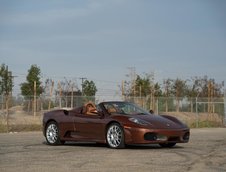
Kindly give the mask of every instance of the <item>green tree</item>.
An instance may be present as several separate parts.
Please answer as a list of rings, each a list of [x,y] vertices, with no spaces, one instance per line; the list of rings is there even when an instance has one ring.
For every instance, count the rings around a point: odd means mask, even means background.
[[[162,91],[160,86],[159,83],[155,83],[154,80],[154,75],[153,73],[149,74],[146,73],[142,78],[140,75],[137,75],[137,77],[135,81],[135,91],[133,90],[130,91],[132,96],[133,94],[134,96],[133,92],[135,92],[135,96],[140,97],[145,97],[145,99],[146,104],[150,109],[155,110],[156,106],[156,98],[162,96]],[[144,104],[143,100],[145,100],[143,99],[140,99],[142,102],[139,103]]]
[[[82,89],[83,87],[82,91],[84,96],[95,96],[95,95],[97,91],[97,89],[95,83],[92,81],[85,80],[82,85]]]
[[[155,83],[154,88],[155,91],[154,94],[155,97],[160,97],[164,94],[163,93],[159,84],[160,83]]]
[[[206,98],[210,96],[210,91],[212,92],[214,97],[222,97],[223,95],[223,89],[224,85],[223,81],[222,83],[218,83],[214,80],[216,79],[210,78],[209,80],[208,76],[203,76],[205,77],[195,77],[193,78],[194,82],[194,84],[193,84],[196,90],[197,94],[199,94],[199,97],[204,97]]]
[[[43,91],[43,87],[42,89],[40,78],[41,72],[40,68],[36,65],[31,65],[31,67],[28,71],[28,74],[26,78],[27,82],[22,83],[21,86],[21,92],[23,96],[29,99],[33,97],[34,95],[34,83],[36,80],[36,95],[39,96]]]
[[[185,92],[186,92],[185,94],[186,96],[190,102],[190,112],[193,112],[193,106],[195,105],[194,103],[194,99],[198,94],[197,85],[196,87],[195,81],[192,77],[192,79],[188,81],[190,81],[190,84],[187,85],[187,88]]]
[[[7,66],[4,64],[3,63],[0,67],[0,94],[5,97],[4,102],[2,102],[3,104],[2,103],[2,108],[4,108],[4,104],[5,104],[6,112],[6,117],[7,129],[7,133],[9,130],[9,106],[10,94],[12,93],[13,83],[12,76],[12,72],[8,70],[8,66]]]
[[[224,83],[217,83],[214,79],[210,78],[209,80],[208,76],[203,76],[205,77],[195,77],[194,79],[194,83],[197,93],[196,97],[200,99],[201,98],[207,98],[208,105],[206,106],[203,105],[205,104],[199,105],[199,106],[202,111],[206,111],[210,113],[214,112],[215,106],[214,102],[216,98],[222,98],[224,93],[223,92]]]
[[[169,110],[170,104],[172,104],[172,101],[170,101],[170,96],[172,96],[173,80],[168,78],[169,79],[167,79],[163,81],[164,87],[163,95],[165,98],[165,112],[168,112]]]
[[[12,92],[13,84],[12,77],[13,79],[12,75],[12,72],[8,70],[8,66],[7,66],[4,64],[3,63],[0,67],[0,94],[6,96],[7,96]]]
[[[172,90],[174,95],[176,98],[176,111],[179,112],[179,106],[180,98],[184,97],[187,89],[186,81],[178,78],[175,80],[174,79],[173,86],[173,90]]]
[[[135,89],[136,91],[135,96],[145,97],[151,93],[151,83],[150,79],[146,74],[146,76],[142,78],[138,75],[137,76],[135,83]],[[131,95],[133,91],[131,89]]]
[[[29,112],[30,110],[30,104],[35,94],[35,89],[36,91],[36,96],[40,96],[41,93],[42,95],[43,90],[40,79],[41,72],[40,68],[36,65],[31,65],[31,67],[28,71],[28,74],[26,78],[27,81],[21,84],[21,92],[25,99],[29,100],[29,102],[27,106],[28,110]],[[36,89],[34,88],[35,86],[35,81],[36,83]]]

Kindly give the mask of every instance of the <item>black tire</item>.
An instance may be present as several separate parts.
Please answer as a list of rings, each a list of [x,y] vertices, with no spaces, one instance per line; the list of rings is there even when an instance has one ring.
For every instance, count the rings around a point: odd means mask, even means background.
[[[175,143],[160,143],[159,145],[162,147],[166,148],[170,148],[175,146],[177,144]]]
[[[48,123],[46,127],[45,133],[47,144],[52,145],[60,145],[64,144],[64,141],[61,141],[60,138],[59,131],[60,133],[58,125],[55,121],[52,121]]]
[[[108,128],[106,134],[106,141],[109,147],[112,148],[118,149],[123,148],[125,147],[124,134],[123,128],[117,123],[112,123]]]

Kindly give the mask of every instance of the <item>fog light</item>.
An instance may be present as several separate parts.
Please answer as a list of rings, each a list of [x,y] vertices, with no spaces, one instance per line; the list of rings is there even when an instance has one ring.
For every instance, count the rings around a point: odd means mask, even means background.
[[[189,132],[188,132],[184,134],[183,139],[184,140],[186,141],[189,140],[190,134]]]

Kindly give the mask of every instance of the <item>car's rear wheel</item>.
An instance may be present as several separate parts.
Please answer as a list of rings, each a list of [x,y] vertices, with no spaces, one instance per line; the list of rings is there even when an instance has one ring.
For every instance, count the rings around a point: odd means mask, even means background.
[[[108,127],[106,135],[106,139],[107,143],[110,148],[123,148],[125,147],[124,138],[124,132],[122,127],[117,123],[113,123]]]
[[[58,124],[54,121],[52,121],[48,123],[46,129],[45,133],[46,135],[46,140],[48,144],[53,145],[60,145],[64,143],[64,141],[61,141],[60,138],[59,133],[59,129]]]
[[[162,147],[166,148],[170,148],[175,146],[177,144],[175,143],[160,143],[159,145]]]

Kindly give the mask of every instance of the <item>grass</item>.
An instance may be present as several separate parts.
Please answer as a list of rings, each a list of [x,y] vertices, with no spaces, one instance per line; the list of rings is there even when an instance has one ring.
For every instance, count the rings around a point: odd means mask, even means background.
[[[5,125],[0,121],[0,133],[6,133],[7,131],[7,126]]]
[[[196,124],[197,126],[198,124],[198,128],[211,128],[222,127],[222,123],[220,123],[215,121],[211,121],[205,120],[207,121],[198,121],[198,123],[196,122],[194,122],[188,127],[193,128],[197,128]]]
[[[218,127],[222,127],[223,125],[223,117],[220,115],[216,113],[208,114],[210,113],[200,113],[199,112],[198,117],[196,113],[184,112],[170,112],[166,113],[162,113],[165,114],[176,117],[184,123],[188,125],[188,127],[193,128],[197,128],[197,116],[198,118],[198,128],[205,128]]]
[[[29,131],[42,131],[42,125],[36,124],[24,125],[26,124],[21,124],[19,125],[11,125],[9,129],[10,132],[14,132]]]

